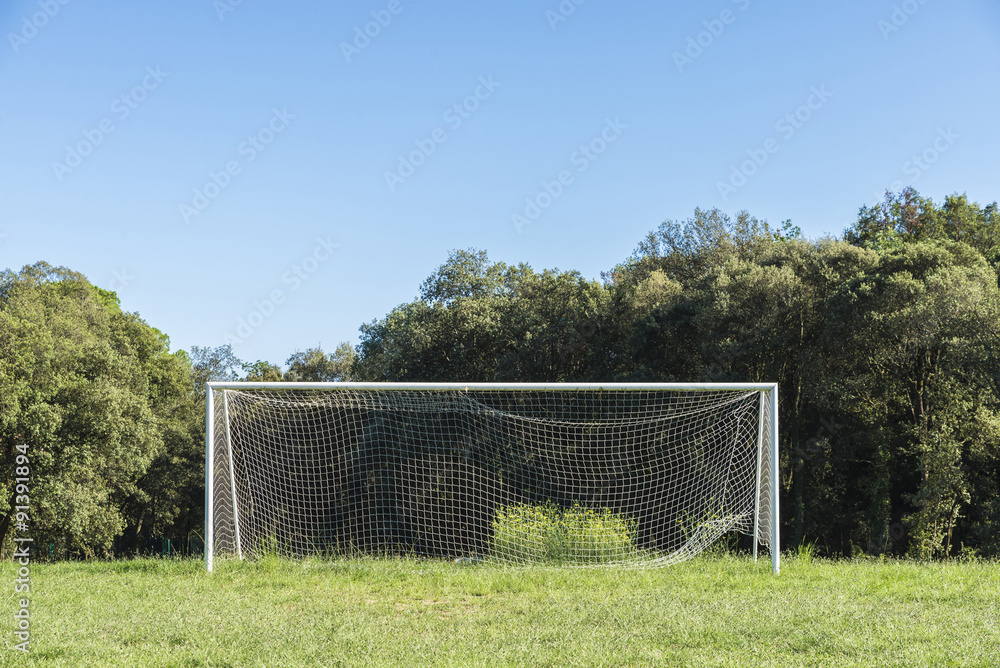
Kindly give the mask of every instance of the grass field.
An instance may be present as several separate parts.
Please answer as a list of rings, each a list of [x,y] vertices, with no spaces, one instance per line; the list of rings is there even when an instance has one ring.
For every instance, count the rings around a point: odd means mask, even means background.
[[[223,562],[209,575],[200,561],[158,560],[33,565],[31,572],[31,642],[28,656],[13,649],[14,565],[5,562],[0,570],[7,581],[5,646],[0,665],[75,666],[753,666],[1000,666],[1000,565],[993,563],[929,563],[787,559],[780,577],[771,576],[767,564],[729,556],[703,557],[662,570],[630,571],[601,569],[505,568],[485,564],[464,566],[445,561],[373,560],[342,562],[264,560],[252,563]]]

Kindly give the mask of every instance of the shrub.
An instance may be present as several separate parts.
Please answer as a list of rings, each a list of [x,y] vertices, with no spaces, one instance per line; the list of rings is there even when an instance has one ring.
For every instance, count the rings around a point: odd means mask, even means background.
[[[520,504],[499,509],[493,524],[493,556],[501,560],[525,562],[564,562],[593,564],[625,561],[636,556],[635,539],[637,524],[635,520],[617,514],[605,508],[595,510],[577,505],[567,508],[548,503],[543,505]]]

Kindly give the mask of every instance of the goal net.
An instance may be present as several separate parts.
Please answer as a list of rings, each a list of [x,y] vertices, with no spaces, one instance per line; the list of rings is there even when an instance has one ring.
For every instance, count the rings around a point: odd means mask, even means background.
[[[271,553],[290,556],[411,555],[473,561],[583,565],[661,566],[691,558],[728,533],[750,535],[755,557],[758,544],[769,548],[777,572],[778,537],[776,479],[776,385],[562,384],[209,383],[206,467],[206,557],[209,570],[217,556],[250,557]]]

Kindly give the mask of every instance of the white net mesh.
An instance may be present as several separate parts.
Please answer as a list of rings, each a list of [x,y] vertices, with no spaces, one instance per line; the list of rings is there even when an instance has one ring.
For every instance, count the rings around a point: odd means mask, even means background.
[[[215,555],[253,556],[268,552],[290,555],[402,554],[521,563],[664,565],[695,556],[727,532],[738,531],[770,544],[770,394],[754,390],[493,390],[361,389],[340,387],[325,389],[214,389],[214,473],[212,487]]]

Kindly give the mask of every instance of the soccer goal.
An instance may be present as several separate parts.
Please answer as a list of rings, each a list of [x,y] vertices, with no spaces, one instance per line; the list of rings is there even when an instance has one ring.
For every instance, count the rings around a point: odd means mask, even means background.
[[[492,562],[655,567],[690,559],[726,535],[747,534],[755,560],[759,544],[769,549],[775,574],[779,569],[777,385],[773,384],[489,383],[212,383],[208,383],[206,463],[206,563],[211,571],[215,557],[406,555]]]

